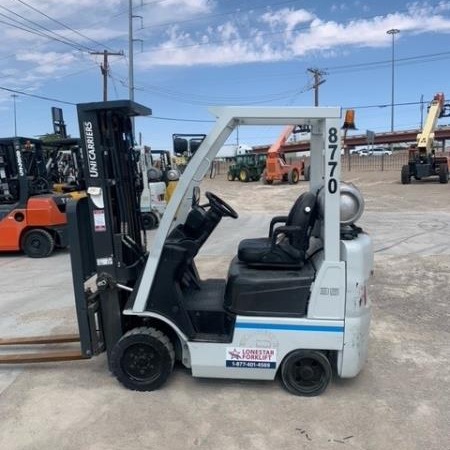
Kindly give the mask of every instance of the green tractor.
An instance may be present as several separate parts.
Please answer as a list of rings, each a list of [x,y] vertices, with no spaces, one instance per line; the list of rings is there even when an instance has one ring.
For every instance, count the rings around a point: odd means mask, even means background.
[[[266,154],[245,154],[243,155],[237,155],[234,159],[234,163],[229,168],[227,176],[229,181],[233,181],[237,179],[242,182],[259,181],[266,165]]]

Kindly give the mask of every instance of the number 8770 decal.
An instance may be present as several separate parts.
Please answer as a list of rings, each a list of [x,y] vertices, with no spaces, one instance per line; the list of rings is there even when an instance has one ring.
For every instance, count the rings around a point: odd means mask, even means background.
[[[328,133],[328,147],[331,151],[331,156],[329,162],[328,160],[329,171],[328,190],[330,194],[336,193],[338,185],[335,176],[335,171],[337,167],[338,163],[336,156],[336,152],[338,147],[337,143],[339,138],[338,131],[335,127],[330,127]]]

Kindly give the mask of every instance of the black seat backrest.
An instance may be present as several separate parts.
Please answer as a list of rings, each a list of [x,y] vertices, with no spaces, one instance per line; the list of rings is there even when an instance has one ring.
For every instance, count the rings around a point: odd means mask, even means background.
[[[299,250],[306,251],[309,245],[309,237],[317,216],[316,207],[317,200],[316,195],[310,192],[305,192],[299,196],[290,211],[286,223],[287,226],[291,225],[300,227],[302,229],[297,233],[292,233],[289,237],[289,244]]]

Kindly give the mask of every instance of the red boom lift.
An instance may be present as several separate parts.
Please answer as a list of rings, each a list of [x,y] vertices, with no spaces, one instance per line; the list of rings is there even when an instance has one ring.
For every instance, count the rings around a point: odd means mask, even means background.
[[[262,175],[262,182],[265,184],[271,184],[275,181],[282,182],[287,182],[290,184],[297,184],[302,174],[308,180],[308,170],[305,170],[305,165],[304,161],[292,164],[287,162],[284,152],[281,149],[291,134],[297,132],[298,127],[293,125],[285,127],[276,142],[272,144],[267,153],[266,169],[264,171]]]

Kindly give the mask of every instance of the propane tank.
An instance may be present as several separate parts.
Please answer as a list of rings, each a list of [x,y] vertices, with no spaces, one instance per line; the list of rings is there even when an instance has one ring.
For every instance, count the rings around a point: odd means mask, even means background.
[[[174,169],[171,169],[166,172],[166,177],[168,181],[178,181],[180,177],[180,173],[178,170]]]
[[[352,225],[360,218],[364,210],[364,199],[359,189],[354,184],[341,182],[340,185],[340,221],[341,225]],[[324,214],[324,198],[325,192],[323,188],[321,188],[318,195],[319,211],[322,218]]]

